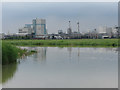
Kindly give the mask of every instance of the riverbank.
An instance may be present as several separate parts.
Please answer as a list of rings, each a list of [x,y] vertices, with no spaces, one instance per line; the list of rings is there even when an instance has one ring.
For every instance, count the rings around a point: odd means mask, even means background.
[[[17,47],[5,42],[3,42],[2,45],[2,65],[13,63],[16,63],[18,58],[19,58],[24,55],[24,56],[29,55],[35,52],[36,51],[28,51],[25,49],[23,50]]]
[[[70,46],[74,47],[75,46],[80,47],[78,46],[83,47],[117,47],[118,45],[118,39],[66,39],[64,40],[2,40],[2,65],[8,64],[12,63],[17,62],[17,59],[22,56],[24,55],[28,55],[32,53],[34,53],[37,51],[30,51],[28,52],[27,50],[23,50],[15,46],[57,46],[66,47]]]
[[[98,46],[102,47],[106,46],[105,47],[113,46],[111,47],[117,47],[118,45],[118,39],[65,39],[63,40],[3,40],[3,42],[6,42],[13,45],[20,46],[31,46],[32,45],[41,46],[45,45],[46,46],[65,46],[63,45],[68,46],[95,46],[100,47]]]

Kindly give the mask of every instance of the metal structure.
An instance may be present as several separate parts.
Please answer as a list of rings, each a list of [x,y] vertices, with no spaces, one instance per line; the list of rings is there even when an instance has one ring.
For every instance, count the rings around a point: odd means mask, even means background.
[[[70,22],[72,21],[69,21],[69,28],[71,28],[71,23]]]
[[[80,33],[79,24],[79,22],[77,22],[78,28],[78,33]]]
[[[71,23],[70,22],[72,21],[69,21],[69,27],[67,31],[67,34],[70,34],[68,35],[72,34]]]

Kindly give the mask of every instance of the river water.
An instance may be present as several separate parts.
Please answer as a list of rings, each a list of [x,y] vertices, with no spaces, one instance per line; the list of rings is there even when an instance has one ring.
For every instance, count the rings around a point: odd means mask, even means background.
[[[71,47],[22,47],[20,48],[26,48],[30,50],[36,50],[39,52],[32,55],[24,57],[18,61],[20,63],[3,66],[3,79],[2,83],[3,83],[2,87],[5,88],[117,88],[118,86],[118,53],[117,48],[91,48]]]

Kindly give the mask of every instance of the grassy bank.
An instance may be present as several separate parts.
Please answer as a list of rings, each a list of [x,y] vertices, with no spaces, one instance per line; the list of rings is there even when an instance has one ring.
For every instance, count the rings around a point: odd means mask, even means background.
[[[118,46],[118,39],[67,39],[65,40],[4,40],[4,42],[10,43],[10,44],[19,46],[23,46],[36,45],[43,45],[48,46],[46,45],[51,46],[57,46],[61,45],[70,46]]]
[[[35,53],[35,51],[26,52],[28,51],[26,50],[20,50],[22,49],[15,47],[18,46],[35,46],[33,45],[38,46],[78,46],[85,47],[83,46],[92,47],[117,47],[118,45],[118,39],[67,39],[65,40],[3,40],[2,43],[2,64],[5,65],[3,64],[8,64],[12,63],[17,62],[17,58],[21,57],[23,55],[28,55],[32,53]]]
[[[17,47],[5,42],[3,42],[2,45],[2,65],[13,63],[17,62],[17,59],[23,55],[28,55],[32,53],[34,53],[34,51],[31,51],[29,52],[26,50],[25,49],[23,50],[19,48],[17,48]]]
[[[14,46],[7,43],[2,43],[2,64],[5,65],[3,64],[7,64],[11,63],[16,62],[17,58],[23,55],[23,53],[27,52],[24,50],[22,50]]]

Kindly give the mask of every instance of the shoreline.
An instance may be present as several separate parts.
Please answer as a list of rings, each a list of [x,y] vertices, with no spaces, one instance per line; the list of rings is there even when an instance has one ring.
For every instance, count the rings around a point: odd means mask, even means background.
[[[37,52],[37,51],[32,50],[28,51],[27,49],[23,49],[19,48],[18,47],[4,42],[3,44],[2,42],[2,66],[5,65],[12,64],[13,63],[17,63],[17,59],[21,58],[21,57],[30,55]]]

